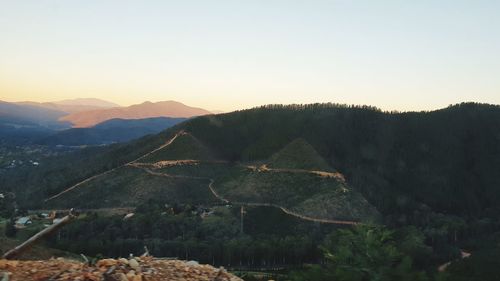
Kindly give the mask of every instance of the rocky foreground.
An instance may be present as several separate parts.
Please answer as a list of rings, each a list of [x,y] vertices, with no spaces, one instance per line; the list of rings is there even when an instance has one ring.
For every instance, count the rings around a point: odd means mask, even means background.
[[[72,280],[87,281],[158,281],[162,280],[183,281],[192,281],[196,280],[207,281],[242,281],[241,279],[227,272],[222,268],[218,269],[208,265],[201,265],[196,262],[191,261],[167,260],[155,259],[151,257],[140,257],[142,258],[118,259],[106,259],[100,260],[94,265],[90,265],[75,261],[60,258],[47,260],[35,261],[0,260],[0,280],[17,281],[27,281],[31,280],[38,281]]]

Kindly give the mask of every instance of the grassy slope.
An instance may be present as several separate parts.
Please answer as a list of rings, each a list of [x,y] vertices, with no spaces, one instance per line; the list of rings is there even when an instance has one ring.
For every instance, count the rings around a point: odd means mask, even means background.
[[[301,138],[298,138],[291,142],[278,152],[274,154],[271,158],[269,162],[268,167],[272,168],[293,169],[318,170],[321,171],[334,171],[328,164],[308,142]]]
[[[350,186],[358,190],[374,205],[385,214],[399,207],[399,199],[410,200],[410,204],[424,204],[437,211],[443,211],[455,214],[476,214],[497,207],[500,197],[497,187],[500,183],[497,171],[500,166],[500,150],[498,133],[500,129],[500,107],[483,104],[462,104],[431,112],[387,113],[368,107],[351,107],[327,104],[300,106],[271,106],[218,115],[205,116],[189,120],[155,136],[150,136],[127,144],[110,146],[106,148],[85,150],[73,156],[58,157],[40,167],[6,172],[0,176],[0,189],[16,191],[18,202],[24,207],[37,208],[41,198],[47,198],[92,175],[126,163],[162,145],[181,129],[190,132],[196,139],[210,147],[220,159],[238,162],[265,161],[296,138],[306,139],[329,165],[346,176]]]
[[[236,179],[220,183],[216,182],[216,187],[224,197],[230,200],[243,202],[270,203],[282,206],[291,210],[307,216],[318,218],[372,221],[377,219],[378,213],[375,208],[368,203],[359,193],[346,187],[343,183],[331,178],[323,178],[309,174],[284,173],[262,172],[249,172]]]
[[[208,160],[212,160],[216,159],[215,154],[205,145],[191,135],[189,134],[185,134],[178,137],[172,144],[141,160],[141,162],[146,162],[151,163],[163,160],[178,160],[189,159]]]
[[[215,202],[215,198],[209,193],[208,187],[208,181],[200,180],[171,178],[154,176],[150,175],[144,171],[133,167],[123,167],[110,174],[101,177],[87,183],[74,190],[63,195],[49,204],[53,207],[72,207],[85,208],[134,207],[151,199],[163,200],[167,203],[181,203],[198,204]]]
[[[203,162],[196,164],[170,166],[154,170],[154,172],[193,177],[202,177],[208,179],[174,178],[151,175],[143,170],[132,167],[123,167],[109,174],[87,183],[55,200],[50,206],[63,207],[96,208],[101,207],[133,207],[152,199],[159,199],[169,203],[207,204],[217,202],[208,189],[209,177],[215,180],[214,186],[218,193],[232,201],[276,204],[312,217],[334,219],[359,220],[366,221],[375,219],[377,212],[360,194],[352,190],[346,193],[342,191],[348,189],[345,184],[332,178],[324,178],[305,173],[271,172],[262,172],[254,171],[236,163],[222,163]],[[304,141],[297,140],[275,155],[272,159],[279,167],[321,170],[331,170],[311,146]],[[203,144],[187,133],[179,137],[169,146],[140,161],[142,162],[181,159],[211,160],[214,154]]]

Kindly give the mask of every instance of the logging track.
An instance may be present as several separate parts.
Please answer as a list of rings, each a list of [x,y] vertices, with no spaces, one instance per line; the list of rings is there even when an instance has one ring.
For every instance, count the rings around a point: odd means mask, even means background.
[[[295,212],[282,206],[276,204],[268,203],[247,202],[231,201],[217,193],[214,187],[215,180],[211,178],[207,177],[201,177],[181,175],[176,175],[164,173],[155,172],[150,169],[145,167],[148,163],[134,163],[128,165],[130,166],[141,169],[151,175],[156,176],[172,178],[182,178],[202,180],[208,180],[209,182],[208,187],[213,196],[219,200],[225,203],[244,206],[263,207],[272,207],[277,208],[289,215],[300,219],[313,222],[329,224],[352,225],[358,225],[361,223],[356,221],[342,220],[325,219],[315,218],[303,215]]]
[[[73,190],[77,188],[83,184],[91,181],[102,176],[109,174],[115,171],[120,168],[124,167],[149,156],[173,143],[177,137],[187,134],[184,130],[177,132],[169,141],[157,148],[139,157],[138,158],[127,163],[119,166],[98,174],[90,177],[75,184],[69,187],[55,195],[52,196],[44,200],[46,202],[50,201],[59,197],[64,194]]]
[[[201,162],[220,163],[227,163],[227,161],[210,161],[188,160],[162,161],[155,163],[139,163],[138,161],[145,158],[170,145],[180,136],[189,134],[183,130],[177,133],[169,140],[164,144],[157,148],[135,159],[124,164],[90,177],[79,182],[48,198],[43,201],[47,202],[56,199],[64,194],[72,191],[84,184],[98,178],[111,173],[123,167],[132,167],[141,169],[151,175],[162,177],[207,180],[209,181],[208,187],[213,196],[222,202],[245,206],[266,207],[272,207],[277,208],[289,215],[300,219],[313,222],[329,224],[352,225],[357,225],[361,222],[345,220],[337,220],[314,218],[297,213],[277,204],[267,203],[245,202],[230,201],[218,194],[214,187],[214,179],[206,177],[201,177],[182,175],[174,175],[165,173],[161,173],[151,170],[148,166],[157,168],[163,166],[191,164],[196,164]],[[339,173],[298,169],[276,169],[267,167],[266,165],[256,166],[245,165],[239,164],[239,165],[252,170],[260,172],[285,173],[307,173],[322,177],[330,177],[345,182],[343,176]]]

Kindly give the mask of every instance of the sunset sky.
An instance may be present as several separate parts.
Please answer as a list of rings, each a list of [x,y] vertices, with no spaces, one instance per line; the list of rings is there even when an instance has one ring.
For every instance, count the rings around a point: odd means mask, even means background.
[[[439,108],[462,101],[473,101],[500,104],[500,1],[460,0],[395,1],[351,0],[311,1],[273,0],[255,1],[92,1],[88,0],[76,1],[6,1],[0,0],[0,101],[50,101],[80,97],[96,97],[127,105],[145,101],[176,100],[193,106],[226,111],[271,103],[294,103],[331,102],[374,105],[384,109],[414,110]]]

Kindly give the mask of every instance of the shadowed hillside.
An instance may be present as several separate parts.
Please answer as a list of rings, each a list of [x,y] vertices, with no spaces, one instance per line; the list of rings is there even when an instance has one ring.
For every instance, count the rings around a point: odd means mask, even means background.
[[[467,212],[471,214],[498,212],[500,178],[496,175],[500,167],[500,109],[496,106],[477,104],[462,104],[431,112],[385,113],[371,107],[351,107],[328,104],[299,106],[271,106],[219,115],[212,115],[195,118],[155,136],[147,137],[126,145],[115,145],[105,149],[98,155],[90,151],[81,151],[82,156],[72,160],[70,167],[65,159],[57,159],[50,166],[37,168],[29,179],[22,178],[23,190],[27,191],[24,203],[32,205],[41,204],[36,198],[46,198],[96,173],[127,163],[163,145],[181,129],[189,133],[185,142],[179,142],[165,151],[179,145],[177,152],[166,153],[160,156],[160,151],[149,158],[140,161],[156,162],[160,160],[197,159],[211,159],[212,155],[217,155],[217,159],[232,162],[265,162],[297,138],[301,138],[311,145],[330,166],[344,175],[350,187],[358,191],[373,205],[384,214],[396,213],[400,215],[419,206],[458,214]],[[17,190],[19,181],[15,172],[1,177],[3,188]]]
[[[293,141],[271,157],[269,164],[267,166],[272,168],[299,169],[309,170],[326,171],[331,171],[332,169],[329,165],[315,150],[312,146],[303,139],[300,138]]]
[[[143,162],[154,162],[166,160],[183,160],[187,159],[202,160],[215,160],[216,158],[215,153],[208,147],[190,134],[186,133],[181,135],[170,145],[158,151],[141,160]]]

